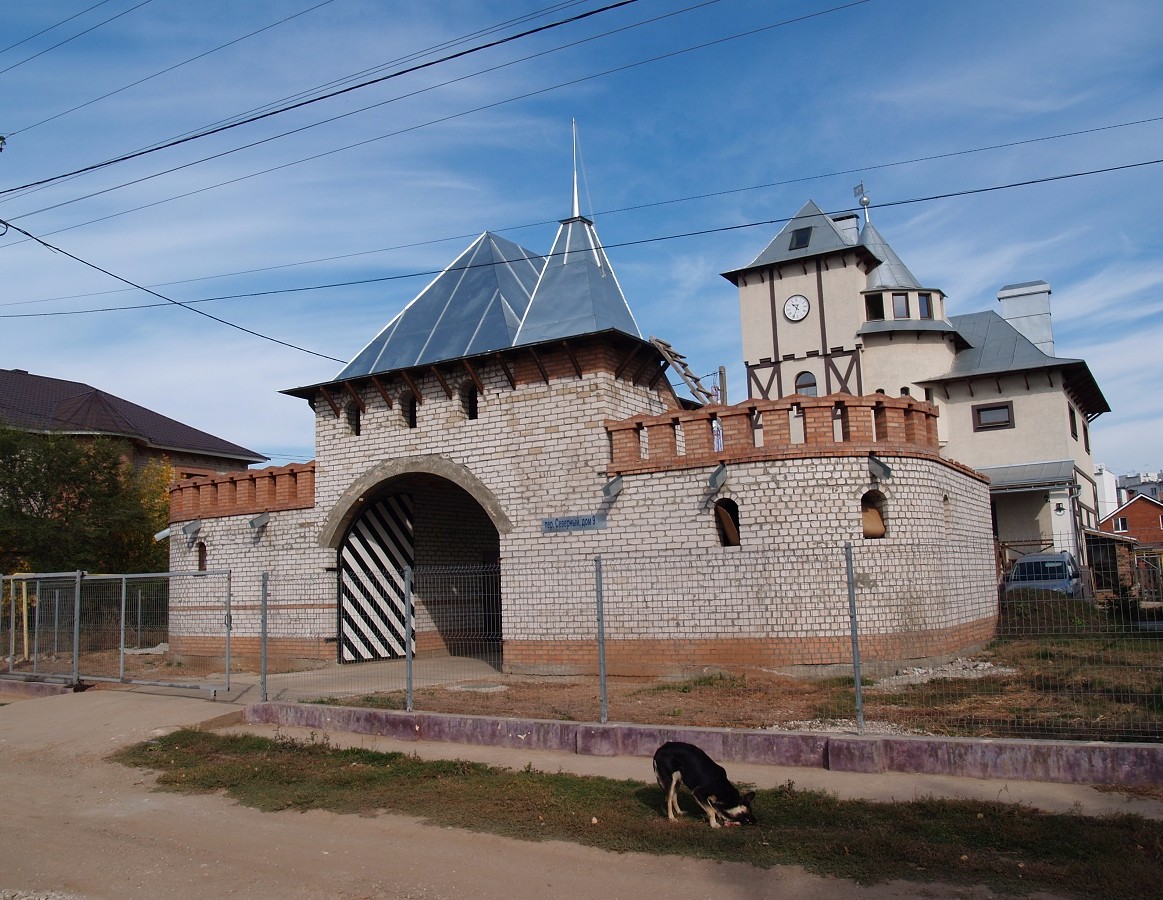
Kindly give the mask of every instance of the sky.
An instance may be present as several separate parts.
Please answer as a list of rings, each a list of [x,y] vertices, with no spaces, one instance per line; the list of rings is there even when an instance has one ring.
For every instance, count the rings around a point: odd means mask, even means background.
[[[856,208],[853,186],[865,184],[873,222],[921,283],[945,292],[949,316],[997,308],[1000,287],[1038,279],[1049,282],[1057,355],[1086,360],[1113,410],[1092,424],[1095,461],[1120,474],[1163,469],[1163,214],[1163,5],[1155,0],[977,0],[965,4],[930,0],[639,0],[602,11],[613,0],[396,0],[43,0],[5,5],[0,31],[0,220],[0,366],[91,385],[268,456],[275,466],[314,458],[312,411],[282,390],[328,381],[483,230],[494,231],[536,252],[549,252],[559,220],[571,213],[574,166],[570,123],[578,124],[580,211],[592,218],[644,336],[668,339],[700,376],[726,368],[729,401],[746,399],[737,291],[720,273],[749,263],[809,198],[830,213]]]

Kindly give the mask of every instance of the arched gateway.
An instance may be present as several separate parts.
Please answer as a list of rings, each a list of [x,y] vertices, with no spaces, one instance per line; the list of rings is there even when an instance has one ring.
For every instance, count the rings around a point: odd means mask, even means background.
[[[416,645],[414,651],[498,657],[501,644],[501,609],[498,529],[486,508],[473,495],[483,489],[460,467],[450,467],[442,476],[435,473],[440,466],[412,461],[413,470],[401,472],[405,461],[392,461],[360,481],[349,506],[341,502],[337,508],[348,508],[337,545],[337,659],[342,663],[403,657],[406,652],[406,572],[410,570]],[[374,489],[366,491],[367,481],[381,475]]]

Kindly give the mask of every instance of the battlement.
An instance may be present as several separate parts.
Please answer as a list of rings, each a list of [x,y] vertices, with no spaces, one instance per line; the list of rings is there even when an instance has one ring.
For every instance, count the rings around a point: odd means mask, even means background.
[[[179,481],[170,487],[170,522],[178,522],[295,509],[312,508],[315,504],[315,466],[313,462],[266,468],[205,477],[200,476]]]
[[[791,396],[776,400],[753,400],[729,406],[709,405],[693,411],[671,411],[656,415],[639,415],[623,420],[606,420],[605,425],[611,444],[610,474],[647,473],[735,462],[829,455],[861,455],[873,452],[895,455],[939,456],[936,405],[905,396],[835,394],[824,397]]]

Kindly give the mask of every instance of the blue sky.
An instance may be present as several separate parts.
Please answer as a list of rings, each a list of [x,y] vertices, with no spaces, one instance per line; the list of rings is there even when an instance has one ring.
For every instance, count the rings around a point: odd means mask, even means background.
[[[231,295],[278,292],[195,303],[196,309],[284,343],[268,341],[146,294],[10,230],[0,240],[0,366],[85,382],[270,456],[276,465],[313,457],[313,416],[305,403],[278,391],[328,380],[482,230],[494,230],[536,251],[547,251],[571,200],[571,120],[578,122],[582,159],[581,211],[592,216],[642,331],[670,340],[700,375],[727,366],[730,400],[745,396],[737,294],[719,273],[748,263],[809,197],[829,212],[853,207],[853,185],[865,182],[878,228],[922,283],[946,291],[950,315],[996,308],[996,292],[1007,283],[1048,280],[1058,355],[1086,359],[1114,410],[1092,425],[1096,459],[1118,473],[1163,469],[1163,223],[1158,196],[1163,156],[1163,3],[1052,0],[789,2],[646,0],[281,114],[33,189],[12,190],[150,147],[356,76],[362,81],[416,63],[599,8],[603,2],[295,0],[44,0],[6,6],[0,31],[0,217],[97,267],[183,303]],[[478,34],[525,14],[537,17]]]

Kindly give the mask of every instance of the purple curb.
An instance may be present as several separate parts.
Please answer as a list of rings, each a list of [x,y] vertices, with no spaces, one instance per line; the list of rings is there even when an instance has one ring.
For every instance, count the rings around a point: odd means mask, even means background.
[[[660,744],[671,739],[696,743],[720,761],[750,764],[818,768],[844,772],[921,774],[1075,784],[1156,785],[1163,783],[1163,745],[1135,743],[1068,742],[899,736],[869,736],[721,729],[676,728],[612,723],[604,724],[487,717],[270,702],[247,705],[242,716],[249,724],[277,724],[331,731],[378,735],[401,740],[419,740],[574,753],[582,755],[651,757]]]

